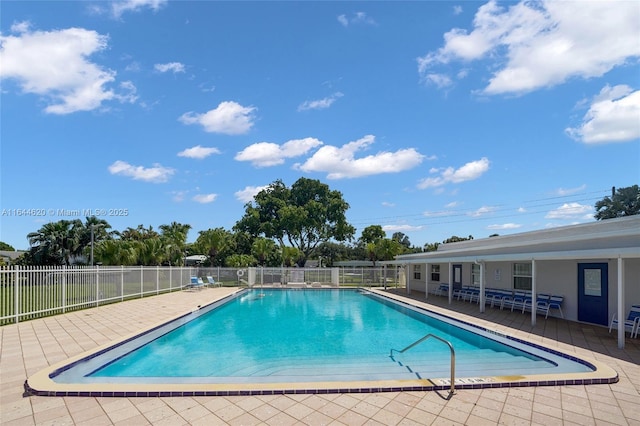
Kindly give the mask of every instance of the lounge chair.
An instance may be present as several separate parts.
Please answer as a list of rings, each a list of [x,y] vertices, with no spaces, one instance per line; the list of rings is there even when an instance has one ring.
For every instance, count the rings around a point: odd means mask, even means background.
[[[630,337],[637,337],[639,332],[640,326],[640,305],[632,305],[632,306],[627,317],[624,321],[625,330],[628,329],[630,330]],[[619,322],[616,316],[618,315],[614,312],[609,328],[610,333],[615,324],[616,330]]]
[[[207,276],[208,285],[211,286],[220,286],[222,285],[218,282],[216,282],[212,276]]]
[[[187,290],[194,290],[199,288],[198,277],[193,276],[190,278],[190,282],[184,286],[184,289]]]

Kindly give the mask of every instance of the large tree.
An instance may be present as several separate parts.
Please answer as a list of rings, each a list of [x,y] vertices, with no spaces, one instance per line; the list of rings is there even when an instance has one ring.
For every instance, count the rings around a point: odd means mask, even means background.
[[[620,188],[616,190],[613,188],[611,197],[607,196],[595,204],[596,213],[594,216],[596,220],[601,220],[640,214],[640,188],[637,184],[630,187]]]
[[[297,248],[302,253],[296,263],[302,267],[320,243],[332,240],[339,241],[351,240],[355,232],[354,227],[347,222],[345,214],[350,205],[344,200],[341,192],[332,189],[318,180],[300,178],[289,189],[281,180],[277,180],[254,196],[254,201],[245,205],[245,213],[242,219],[236,223],[234,230],[248,232],[252,235],[275,239],[282,247],[289,246]]]

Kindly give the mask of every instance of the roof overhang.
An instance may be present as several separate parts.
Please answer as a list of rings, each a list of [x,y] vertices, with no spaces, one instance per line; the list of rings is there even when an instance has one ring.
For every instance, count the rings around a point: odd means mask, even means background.
[[[422,257],[409,258],[380,262],[381,264],[398,265],[435,263],[472,263],[509,261],[514,262],[519,261],[546,260],[544,261],[563,260],[586,260],[628,258],[640,258],[640,248],[636,247],[628,248],[606,249],[559,251],[532,252],[512,253],[498,253],[494,254],[478,253],[469,255],[441,252],[422,253]]]

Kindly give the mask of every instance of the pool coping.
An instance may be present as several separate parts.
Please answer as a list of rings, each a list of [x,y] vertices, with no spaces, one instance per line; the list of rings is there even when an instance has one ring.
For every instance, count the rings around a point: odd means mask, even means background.
[[[166,383],[150,383],[146,384],[126,383],[58,383],[52,380],[51,376],[73,364],[102,352],[165,324],[188,315],[190,311],[173,317],[48,367],[29,377],[24,384],[24,395],[50,396],[109,397],[166,397],[189,396],[239,396],[262,395],[351,393],[366,393],[412,391],[447,391],[451,389],[450,378],[443,378],[336,382],[216,383],[190,383],[186,384]],[[473,324],[476,327],[489,332],[499,332],[501,336],[516,340],[592,366],[596,369],[590,372],[510,376],[491,376],[454,379],[455,389],[473,389],[573,385],[607,384],[616,383],[619,379],[617,372],[599,361],[582,356],[574,356],[530,340],[511,336],[509,332],[494,330]],[[375,294],[424,310],[453,318],[450,311],[407,297],[375,289],[365,289]],[[245,289],[239,289],[233,293],[215,298],[201,305],[207,306],[235,296]],[[472,323],[456,317],[455,320],[468,324]],[[312,289],[316,291],[323,291],[326,289]]]

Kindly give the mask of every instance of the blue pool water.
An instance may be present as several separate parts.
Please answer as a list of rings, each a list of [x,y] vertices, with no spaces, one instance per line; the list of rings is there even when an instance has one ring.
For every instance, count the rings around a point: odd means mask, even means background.
[[[411,306],[399,304],[377,295],[353,290],[293,290],[265,289],[247,291],[222,304],[205,308],[146,335],[65,370],[53,379],[62,382],[82,381],[87,382],[174,382],[235,383],[281,381],[329,381],[403,379],[446,377],[450,375],[450,351],[446,345],[434,339],[423,342],[403,354],[395,352],[390,356],[391,349],[400,350],[431,332],[450,342],[455,349],[457,377],[474,377],[525,374],[547,374],[592,371],[588,366],[547,351],[479,330],[468,324],[461,324],[437,315],[428,315]]]

